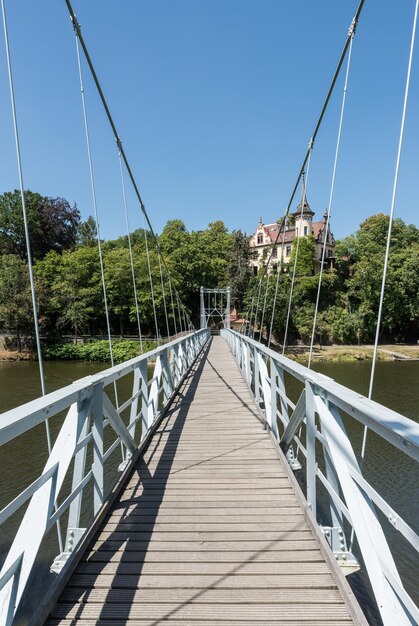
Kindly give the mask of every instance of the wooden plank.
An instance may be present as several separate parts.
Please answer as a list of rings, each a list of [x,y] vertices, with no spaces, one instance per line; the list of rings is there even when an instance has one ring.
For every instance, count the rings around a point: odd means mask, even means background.
[[[327,574],[329,570],[324,561],[306,562],[289,561],[285,562],[248,562],[244,561],[238,564],[225,562],[194,562],[190,561],[184,562],[111,562],[105,563],[89,561],[81,563],[75,573],[76,578],[79,574],[94,574],[99,575],[111,574],[119,576],[128,575],[160,575],[164,576],[175,575],[216,575],[220,576],[237,575],[265,575],[269,576],[307,574]]]
[[[208,515],[215,514],[218,509],[221,515],[233,509],[239,513],[244,512],[251,512],[256,509],[259,513],[266,514],[288,510],[295,507],[295,501],[293,497],[284,496],[282,499],[272,502],[266,499],[264,500],[252,501],[223,499],[219,497],[215,497],[211,500],[207,499],[194,500],[178,499],[169,501],[165,499],[160,501],[155,499],[145,498],[138,501],[134,499],[120,503],[114,507],[113,512],[148,511],[146,510],[177,511],[180,509],[194,509],[198,512],[206,512]]]
[[[204,604],[272,603],[281,604],[293,601],[300,604],[342,604],[342,600],[337,589],[261,589],[253,590],[231,589],[227,590],[221,589],[204,589],[197,595],[194,590],[190,590],[178,588],[165,590],[164,597],[160,589],[138,589],[134,590],[122,589],[87,589],[76,587],[68,587],[63,593],[61,598],[62,602],[88,602],[97,603],[101,602],[116,603],[163,603],[185,603]]]
[[[136,575],[109,575],[81,574],[73,575],[68,586],[100,588],[108,589],[113,588],[158,588],[163,589],[184,588],[201,590],[207,588],[242,589],[263,589],[267,587],[274,588],[284,588],[335,589],[336,585],[331,574],[325,574],[277,575],[273,577],[262,575],[232,575],[227,576],[213,575],[150,575],[146,574]]]
[[[255,622],[241,619],[239,621],[233,620],[222,620],[215,622],[212,620],[201,620],[197,622],[184,619],[180,620],[169,618],[171,619],[163,619],[158,621],[158,626],[255,626]],[[85,619],[81,618],[76,620],[70,619],[53,618],[48,621],[48,626],[75,626],[76,623],[80,626],[110,626],[110,621],[101,619],[97,620]],[[318,620],[307,619],[307,620],[297,622],[303,626],[353,626],[353,622],[351,619],[343,620],[327,620],[323,619],[319,622]],[[149,619],[113,619],[111,623],[114,626],[157,626],[155,618]],[[257,622],[259,626],[289,626],[289,620],[276,619],[274,622],[262,619]]]
[[[296,555],[294,550],[266,550],[261,552],[253,551],[246,551],[237,549],[233,551],[205,551],[191,550],[181,553],[177,551],[136,551],[132,550],[126,551],[121,555],[120,550],[102,549],[93,550],[85,559],[89,562],[99,562],[104,563],[119,562],[131,562],[135,563],[152,562],[160,562],[165,563],[174,562],[178,563],[182,562],[221,563],[237,564],[251,561],[257,563],[270,562],[274,563],[285,562],[323,562],[323,558],[319,549],[301,551],[301,556]]]
[[[155,551],[160,552],[167,552],[174,551],[188,554],[187,558],[192,554],[198,555],[202,552],[210,552],[215,555],[219,551],[254,551],[261,555],[268,551],[278,554],[282,551],[293,551],[296,559],[303,559],[305,551],[318,549],[317,542],[307,533],[295,539],[286,538],[278,541],[261,541],[255,540],[245,541],[241,540],[223,541],[155,541],[138,541],[125,537],[118,541],[113,538],[93,541],[92,550],[97,551],[102,550],[130,552],[131,550],[140,552],[145,551],[149,554]],[[180,561],[182,555],[178,555]]]
[[[150,619],[159,620],[170,615],[174,616],[178,619],[210,620],[214,622],[229,619],[259,622],[261,618],[273,621],[278,615],[279,608],[277,604],[212,604],[208,605],[190,603],[186,604],[148,603],[141,604],[133,603],[124,604],[94,603],[66,604],[58,604],[53,613],[54,616],[68,618],[106,619],[111,620],[120,619],[122,615],[127,619]],[[312,604],[280,604],[281,617],[291,622],[298,623],[305,619],[318,620],[328,619],[341,620],[347,620],[348,616],[344,603],[329,605],[310,603]]]
[[[192,506],[196,503],[205,503],[205,506],[218,505],[222,506],[235,505],[239,506],[246,502],[247,506],[258,506],[259,501],[262,505],[267,502],[276,501],[280,507],[283,501],[285,507],[291,498],[295,504],[295,498],[293,490],[289,485],[284,487],[280,488],[264,490],[261,493],[257,488],[250,490],[238,492],[224,491],[219,491],[215,493],[191,493],[189,490],[179,491],[164,490],[164,499],[162,499],[162,490],[156,490],[153,494],[150,490],[145,491],[142,486],[125,491],[124,495],[120,499],[118,503],[124,505],[130,503],[162,502],[162,505],[173,506],[179,506],[184,503]]]
[[[311,531],[307,529],[303,530],[284,530],[281,534],[280,532],[258,531],[238,531],[228,532],[224,530],[216,532],[203,531],[197,532],[190,530],[186,530],[182,532],[160,531],[155,530],[151,532],[130,531],[129,534],[126,529],[122,532],[110,529],[106,526],[98,535],[98,539],[109,539],[126,541],[128,538],[133,541],[163,541],[167,542],[188,541],[198,541],[207,542],[224,540],[225,541],[256,541],[275,542],[283,538],[299,540],[312,537]]]
[[[258,523],[244,522],[238,523],[218,522],[208,523],[210,522],[193,523],[186,519],[177,523],[165,522],[154,522],[146,523],[140,522],[122,521],[117,524],[108,521],[106,527],[110,532],[122,532],[127,533],[132,532],[175,533],[225,533],[244,532],[248,533],[257,532],[261,532],[268,533],[269,531],[286,532],[296,530],[308,530],[303,514],[296,520],[287,520],[281,523],[268,523],[262,522]]]

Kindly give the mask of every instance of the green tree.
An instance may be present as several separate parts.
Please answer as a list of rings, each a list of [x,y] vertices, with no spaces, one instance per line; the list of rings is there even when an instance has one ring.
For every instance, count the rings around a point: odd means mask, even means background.
[[[54,315],[56,328],[61,330],[69,326],[73,331],[75,336],[80,333],[89,331],[93,334],[96,326],[105,330],[105,322],[103,296],[100,274],[98,252],[96,247],[78,247],[74,252],[67,251],[60,255],[51,251],[42,261],[37,263],[36,270],[38,278],[48,296],[48,311],[50,316]]]
[[[50,250],[61,252],[75,247],[80,214],[76,206],[71,207],[65,199],[59,198],[45,197],[26,189],[25,198],[32,255],[34,259],[40,259]],[[0,195],[0,249],[5,253],[18,255],[21,259],[26,259],[27,255],[21,197],[20,191],[16,190]]]
[[[107,251],[104,257],[104,265],[105,279],[107,290],[107,294],[110,313],[118,319],[120,336],[124,336],[124,327],[130,320],[132,313],[135,320],[135,303],[134,299],[130,258],[129,249],[115,249]]]
[[[249,281],[252,276],[252,269],[250,265],[250,260],[252,257],[252,253],[247,235],[240,230],[232,232],[228,268],[228,283],[232,291],[232,299],[234,306],[240,310],[243,306],[244,297],[249,284]]]
[[[18,343],[18,351],[22,349],[21,338],[22,332],[31,332],[33,323],[32,303],[29,280],[28,268],[26,263],[16,255],[8,254],[0,256],[0,322],[3,328],[15,331]]]
[[[86,220],[79,223],[77,230],[77,244],[80,246],[93,246],[97,244],[97,230],[96,223],[95,219],[90,215]]]
[[[298,247],[298,254],[296,268],[296,277],[305,276],[311,276],[314,272],[315,246],[314,237],[310,235],[309,237],[300,237]],[[298,238],[295,238],[292,243],[292,247],[289,265],[289,272],[292,273],[297,252],[297,246]]]

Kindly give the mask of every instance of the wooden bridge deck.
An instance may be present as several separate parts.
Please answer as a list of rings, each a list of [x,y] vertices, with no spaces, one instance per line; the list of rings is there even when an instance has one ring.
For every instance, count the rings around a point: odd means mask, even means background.
[[[178,399],[157,430],[143,458],[138,461],[127,484],[71,578],[47,622],[47,626],[148,626],[162,624],[169,626],[247,625],[278,626],[286,624],[344,626],[355,623],[345,589],[328,560],[305,515],[288,474],[268,433],[258,419],[254,401],[223,339],[215,337],[187,380]]]

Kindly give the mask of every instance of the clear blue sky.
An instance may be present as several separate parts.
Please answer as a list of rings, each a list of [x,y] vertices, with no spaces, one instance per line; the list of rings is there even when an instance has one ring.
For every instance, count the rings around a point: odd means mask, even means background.
[[[159,231],[168,219],[181,218],[189,229],[202,229],[211,221],[222,219],[230,229],[239,228],[251,233],[261,215],[265,223],[278,218],[286,205],[317,116],[357,4],[354,0],[160,0],[89,1],[73,0],[75,10],[154,226]],[[79,206],[84,218],[92,213],[74,39],[64,0],[7,0],[10,37],[22,147],[25,186],[46,195],[61,195]],[[355,41],[332,223],[334,234],[340,237],[354,231],[365,217],[375,212],[389,210],[414,5],[414,0],[366,0]],[[85,76],[102,237],[114,237],[124,233],[117,157],[114,142],[86,69]],[[396,216],[418,224],[419,172],[419,42],[414,64]],[[313,153],[308,198],[319,220],[327,204],[342,88],[341,80]],[[0,58],[0,192],[18,186],[3,41],[1,37]],[[128,193],[132,229],[141,224],[132,192]]]

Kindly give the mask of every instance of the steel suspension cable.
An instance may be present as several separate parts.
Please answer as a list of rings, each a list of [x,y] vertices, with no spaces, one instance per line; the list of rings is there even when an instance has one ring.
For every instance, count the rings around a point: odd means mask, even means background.
[[[70,0],[65,0],[66,5],[70,15],[71,20],[84,54],[94,82],[98,92],[99,97],[101,101],[107,118],[112,130],[116,142],[118,146],[130,180],[139,203],[141,211],[147,224],[148,228],[156,243],[158,243],[158,238],[153,228],[134,176],[128,160],[114,121],[112,117],[97,75],[85,43],[80,26],[73,9]],[[166,272],[168,272],[168,268],[164,258],[162,255],[162,261]],[[178,289],[173,285],[176,294]],[[181,304],[183,310],[185,305]]]
[[[128,214],[125,186],[121,154],[120,150],[118,150],[118,155],[121,183],[125,216],[127,232],[129,251],[131,270],[134,296],[137,322],[141,353],[143,353],[143,347],[142,336],[137,293],[136,278],[134,266],[133,254]]]
[[[86,103],[85,98],[85,93],[80,53],[79,41],[77,31],[75,30],[76,51],[82,104],[83,115],[88,161],[92,199],[97,235],[97,242],[104,304],[107,331],[111,365],[114,366],[114,360],[108,303],[104,268],[102,248],[100,236],[100,227],[97,203],[95,180],[93,166],[89,128]],[[119,403],[116,382],[114,382],[114,387],[115,399],[117,407]]]
[[[289,298],[283,344],[282,351],[282,355],[285,354],[291,309],[293,293],[294,289],[298,257],[302,226],[302,220],[306,198],[306,191],[308,183],[311,158],[311,149],[307,163],[306,181],[304,183],[304,173],[303,176],[303,190],[301,204],[300,219],[299,230],[295,229],[295,233],[297,237],[297,241],[295,253],[292,277]]]
[[[263,279],[267,268],[270,262],[273,250],[278,244],[280,234],[283,229],[291,207],[303,173],[305,171],[307,162],[319,131],[325,114],[337,80],[339,75],[350,44],[352,37],[352,30],[356,28],[360,17],[365,0],[360,1],[350,27],[337,65],[319,115],[316,122],[312,136],[301,166],[295,183],[286,209],[279,228],[274,242],[272,243],[270,252],[268,256],[267,262],[262,271],[260,282]]]
[[[31,247],[24,186],[23,171],[21,155],[19,134],[15,101],[13,76],[9,42],[5,1],[1,0],[3,25],[7,66],[10,97],[17,163],[24,227],[26,249],[27,253],[31,296],[34,324],[35,337],[38,360],[38,365],[40,380],[41,392],[43,396],[46,394],[45,377],[44,373],[42,352],[40,336],[36,291],[34,279]],[[46,417],[45,422],[48,455],[51,455],[52,443],[48,417]],[[60,520],[57,520],[56,525],[58,542],[60,553],[64,551],[61,530]],[[54,503],[54,511],[57,507]]]
[[[159,332],[156,309],[154,289],[151,267],[149,252],[147,232],[146,225],[146,220],[144,219],[143,231],[144,235],[146,253],[148,268],[150,286],[152,299],[153,312],[155,325],[157,344],[160,345]]]
[[[383,272],[375,337],[371,370],[368,394],[368,398],[371,399],[373,390],[379,338],[381,328],[381,324],[385,289],[388,267],[393,219],[397,193],[401,155],[404,136],[406,113],[410,87],[411,70],[415,43],[418,12],[419,4],[419,0],[416,0],[413,21],[411,40],[404,96],[400,129],[395,169],[390,210]],[[361,462],[364,461],[367,435],[368,430],[365,425],[361,453]]]
[[[352,29],[352,36],[348,52],[347,65],[343,92],[340,115],[337,138],[331,183],[325,228],[320,270],[318,287],[317,291],[314,316],[310,344],[308,363],[309,370],[311,365],[314,341],[318,312],[322,282],[326,251],[326,246],[329,235],[329,230],[330,218],[333,202],[337,165],[339,156],[342,130],[346,100],[347,91],[352,52],[353,38],[355,34],[355,29]]]

